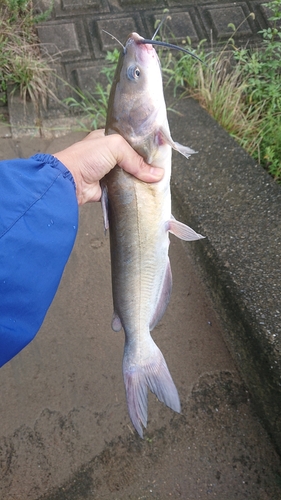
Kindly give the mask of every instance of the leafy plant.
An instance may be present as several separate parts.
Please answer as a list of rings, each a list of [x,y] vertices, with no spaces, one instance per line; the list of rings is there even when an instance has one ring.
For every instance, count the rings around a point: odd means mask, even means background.
[[[53,9],[54,0],[50,0],[50,6],[43,12],[35,13],[32,0],[1,0],[1,6],[2,12],[6,12],[5,20],[11,24],[21,25],[27,34],[26,28],[30,26],[34,27],[34,25],[40,22],[46,21],[50,16]]]
[[[270,19],[272,26],[261,31],[263,40],[261,49],[237,48],[233,38],[229,39],[228,43],[219,54],[213,51],[206,53],[204,49],[204,41],[199,45],[198,50],[200,57],[206,64],[202,65],[188,56],[183,56],[178,60],[170,60],[170,67],[166,69],[174,83],[175,88],[184,87],[188,93],[198,100],[201,104],[247,151],[263,165],[276,180],[281,182],[281,71],[280,67],[281,47],[281,30],[278,26],[281,19],[281,0],[275,0],[264,5],[272,11]]]
[[[281,19],[281,0],[276,0],[265,4],[272,12],[272,16],[268,19],[272,22],[272,26],[261,31],[263,38],[263,45],[262,50],[257,51],[247,50],[246,49],[235,51],[234,55],[241,68],[241,73],[247,82],[247,88],[245,98],[246,105],[256,108],[262,103],[263,104],[259,119],[259,129],[261,139],[259,145],[259,151],[252,154],[259,160],[277,180],[281,181],[281,69],[280,65],[281,51],[281,28],[278,28],[278,23]]]
[[[109,98],[110,88],[113,80],[115,69],[119,56],[119,51],[115,49],[107,54],[105,59],[107,64],[102,68],[101,73],[105,75],[108,82],[107,86],[105,88],[99,83],[97,84],[93,93],[84,92],[77,88],[70,87],[74,96],[65,99],[64,102],[67,106],[81,114],[83,118],[86,118],[86,123],[80,120],[80,125],[83,129],[88,131],[105,126],[108,98]]]
[[[86,119],[85,121],[79,120],[80,125],[83,130],[88,131],[95,129],[104,127],[106,118],[107,105],[109,94],[109,90],[104,88],[98,83],[94,93],[84,92],[79,89],[71,88],[77,97],[70,97],[65,99],[64,102],[68,107],[76,111]]]

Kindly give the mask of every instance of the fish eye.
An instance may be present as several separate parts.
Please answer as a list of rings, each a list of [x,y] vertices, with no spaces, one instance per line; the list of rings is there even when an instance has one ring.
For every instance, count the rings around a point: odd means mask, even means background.
[[[133,66],[129,66],[127,70],[127,75],[129,79],[133,81],[137,80],[140,76],[141,74],[140,70],[138,66],[132,65]]]

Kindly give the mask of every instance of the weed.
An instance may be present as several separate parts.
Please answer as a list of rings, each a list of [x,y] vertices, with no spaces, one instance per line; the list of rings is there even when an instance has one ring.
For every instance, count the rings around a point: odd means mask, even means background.
[[[70,87],[72,92],[75,96],[69,97],[63,101],[66,105],[74,110],[79,112],[82,116],[86,118],[86,123],[80,120],[80,125],[82,129],[88,131],[105,126],[107,107],[110,90],[114,75],[115,69],[119,56],[119,51],[115,49],[111,52],[107,52],[106,59],[106,64],[100,72],[105,75],[108,83],[105,89],[100,83],[97,84],[93,93],[84,92],[77,88]]]
[[[254,51],[249,49],[235,50],[234,55],[240,66],[242,75],[245,79],[247,83],[247,87],[245,95],[245,105],[258,109],[262,102],[262,109],[259,118],[259,131],[260,137],[259,150],[254,152],[253,156],[259,159],[275,179],[281,182],[281,72],[280,68],[281,48],[281,27],[278,29],[278,24],[281,20],[281,0],[276,0],[265,4],[271,11],[273,15],[269,18],[272,23],[272,26],[261,31],[263,38],[263,45],[262,50]]]
[[[82,92],[80,89],[71,87],[72,91],[75,93],[76,97],[70,97],[65,99],[64,102],[67,106],[75,111],[78,111],[82,116],[86,118],[86,123],[79,119],[79,124],[83,130],[88,131],[99,128],[103,128],[105,125],[107,106],[108,99],[109,95],[109,89],[104,90],[104,88],[98,83],[95,90],[93,93],[86,92]]]
[[[35,26],[36,22],[46,19],[49,15],[52,8],[52,4],[45,14],[35,15],[34,14],[31,0],[2,0],[0,7],[0,91],[6,92],[9,85],[19,88],[21,96],[25,103],[28,98],[38,107],[40,101],[45,106],[47,97],[50,92],[50,78],[51,70],[46,61],[41,58]]]
[[[169,74],[174,83],[175,88],[184,87],[190,95],[197,99],[204,108],[279,182],[281,182],[281,76],[280,67],[281,45],[281,29],[277,27],[281,19],[281,0],[275,0],[264,5],[272,11],[270,19],[273,26],[261,31],[263,41],[261,49],[237,48],[232,37],[228,42],[220,54],[213,51],[206,53],[203,40],[198,48],[200,58],[207,63],[202,65],[187,56],[183,56],[177,60],[171,60],[170,67],[166,70]]]

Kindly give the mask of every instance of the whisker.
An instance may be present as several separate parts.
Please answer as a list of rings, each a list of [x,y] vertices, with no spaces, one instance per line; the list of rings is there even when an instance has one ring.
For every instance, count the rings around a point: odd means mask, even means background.
[[[113,35],[105,30],[102,30],[103,32],[107,34],[113,39],[119,43],[117,44],[120,44],[125,52],[125,46]]]
[[[175,49],[181,51],[190,55],[194,58],[198,60],[202,63],[205,64],[201,59],[190,51],[176,45],[165,42],[146,39],[144,39],[139,42],[139,43],[157,45],[162,46],[168,48]]]
[[[164,15],[157,28],[154,34],[151,39],[151,40],[155,40],[154,39],[164,23],[167,19],[169,15],[170,14],[165,14],[167,15]]]

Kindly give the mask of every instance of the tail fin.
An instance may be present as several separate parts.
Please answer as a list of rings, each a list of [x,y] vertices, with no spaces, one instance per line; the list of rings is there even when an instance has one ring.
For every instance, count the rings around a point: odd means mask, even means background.
[[[127,399],[128,411],[132,422],[139,435],[143,438],[143,431],[142,424],[145,428],[147,424],[147,386],[156,395],[158,399],[176,412],[180,412],[180,402],[177,390],[170,374],[165,360],[160,350],[150,336],[150,352],[149,356],[139,362],[137,359],[132,362],[132,356],[128,354],[129,348],[125,349],[123,364],[123,373]]]

